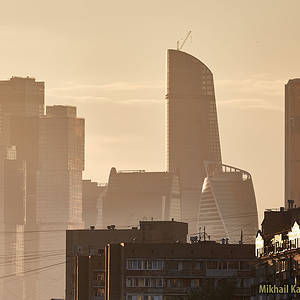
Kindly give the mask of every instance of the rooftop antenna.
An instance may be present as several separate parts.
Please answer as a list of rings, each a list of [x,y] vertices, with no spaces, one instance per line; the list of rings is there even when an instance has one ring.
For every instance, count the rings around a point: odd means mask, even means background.
[[[178,39],[177,44],[177,50],[181,50],[189,37],[191,34],[192,32],[193,31],[189,30],[184,40],[181,44],[180,46],[180,42]]]

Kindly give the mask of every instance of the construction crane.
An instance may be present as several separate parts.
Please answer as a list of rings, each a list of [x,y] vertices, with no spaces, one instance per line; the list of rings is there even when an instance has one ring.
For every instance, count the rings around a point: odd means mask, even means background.
[[[180,46],[180,41],[177,41],[177,50],[181,50],[189,37],[191,35],[192,31],[191,30],[189,31],[188,32],[184,40]]]

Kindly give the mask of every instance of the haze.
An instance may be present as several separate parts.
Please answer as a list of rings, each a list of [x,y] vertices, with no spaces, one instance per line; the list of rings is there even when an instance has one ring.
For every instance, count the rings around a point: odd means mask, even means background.
[[[284,176],[284,125],[283,121],[284,85],[290,78],[300,77],[299,42],[300,21],[299,17],[300,1],[278,1],[274,0],[256,1],[191,1],[187,3],[176,1],[117,1],[110,3],[103,1],[19,1],[1,3],[0,20],[1,49],[0,64],[0,80],[16,76],[31,76],[46,83],[46,105],[59,104],[78,106],[78,116],[86,118],[86,170],[83,177],[106,183],[110,168],[127,169],[165,170],[165,112],[164,92],[166,48],[176,48],[176,41],[184,37],[188,30],[192,29],[192,40],[188,40],[183,50],[197,57],[209,67],[214,75],[223,162],[247,170],[252,173],[261,219],[264,208],[283,206]]]

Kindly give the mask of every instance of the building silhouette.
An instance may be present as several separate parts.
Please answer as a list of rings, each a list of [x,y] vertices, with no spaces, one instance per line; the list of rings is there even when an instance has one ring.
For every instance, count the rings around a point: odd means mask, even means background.
[[[47,106],[45,116],[40,119],[40,129],[38,183],[38,195],[39,201],[38,206],[37,221],[40,226],[44,224],[62,224],[78,228],[82,227],[82,172],[84,168],[84,119],[77,118],[76,111],[76,107],[62,106]]]
[[[38,188],[37,223],[39,227],[38,237],[39,243],[39,252],[44,253],[57,253],[57,249],[65,249],[65,230],[70,229],[78,229],[83,228],[82,211],[82,172],[84,168],[84,119],[77,118],[76,107],[56,105],[46,107],[46,115],[40,119],[39,144],[39,160],[37,180]],[[49,290],[49,283],[46,277],[41,273],[39,277],[39,299],[46,300],[53,296],[62,296],[64,293],[64,283],[63,276],[65,272],[65,267],[60,255],[51,259],[51,264],[57,264],[57,268],[51,269],[46,274],[53,278],[60,276],[60,280],[56,283],[55,294]]]
[[[116,168],[111,168],[106,194],[103,199],[103,225],[106,226],[113,224],[120,228],[125,227],[136,226],[140,220],[160,220],[164,221],[173,220],[180,220],[181,212],[179,179],[176,174],[167,172],[145,172],[144,170],[136,171],[121,171],[117,172]]]
[[[82,180],[82,217],[84,224],[84,228],[90,228],[90,226],[94,226],[98,228],[103,228],[103,199],[106,193],[107,185],[100,185],[96,182],[92,182],[91,180]]]
[[[291,79],[285,86],[285,207],[288,208],[288,200],[294,200],[294,202],[297,207],[300,206],[300,186],[298,183],[300,176],[300,106],[299,102],[300,94],[300,79]]]
[[[42,300],[48,300],[53,291],[48,282],[45,278],[56,278],[64,275],[64,265],[62,261],[65,245],[65,230],[69,228],[82,228],[82,171],[84,167],[84,120],[76,117],[76,107],[58,106],[48,107],[44,116],[44,82],[38,82],[33,78],[12,77],[10,80],[0,81],[0,224],[0,253],[2,262],[0,268],[0,298],[8,300],[16,299],[16,295],[21,299]],[[64,295],[64,284],[62,278],[56,282],[57,295]],[[42,269],[48,265],[58,262],[57,266],[46,270],[48,275],[34,271]],[[48,261],[43,257],[50,257]]]
[[[22,271],[26,272],[35,267],[30,261],[24,262],[21,258],[28,253],[32,253],[38,250],[38,243],[28,234],[24,239],[24,231],[36,230],[37,178],[36,179],[38,159],[38,129],[39,119],[44,112],[44,82],[38,82],[33,78],[12,77],[10,80],[0,81],[0,144],[5,154],[0,159],[6,167],[1,171],[0,182],[0,186],[4,188],[0,190],[1,211],[1,215],[5,214],[6,218],[1,218],[1,244],[5,246],[5,250],[1,252],[4,262],[5,268],[2,268],[2,275],[13,274],[18,274],[13,281],[4,278],[0,288],[0,294],[2,289],[1,299],[15,299],[15,294],[21,295],[21,297],[35,299],[32,293],[37,287],[37,282],[33,273],[31,277],[23,276]],[[14,212],[11,203],[19,201],[20,206],[15,206]],[[3,170],[10,170],[4,177]],[[15,192],[10,191],[14,184]],[[19,172],[19,176],[15,177],[13,174],[17,175]],[[18,194],[21,188],[23,192]],[[21,173],[25,174],[20,177]],[[24,207],[26,202],[26,210]],[[14,155],[16,159],[12,158]]]
[[[229,239],[230,243],[237,243],[241,242],[250,243],[254,243],[258,227],[258,218],[256,200],[251,175],[245,171],[228,165],[205,162],[206,172],[207,176],[204,180],[199,208],[198,223],[199,231],[203,231],[207,232],[211,239],[219,241],[225,238]]]
[[[209,68],[198,59],[184,52],[177,50],[167,50],[167,91],[166,95],[167,109],[167,169],[172,172],[177,171],[180,176],[180,180],[182,200],[182,220],[189,222],[189,230],[196,233],[197,214],[202,185],[203,181],[206,176],[204,165],[204,161],[210,161],[221,162],[221,155],[214,88],[213,75]]]

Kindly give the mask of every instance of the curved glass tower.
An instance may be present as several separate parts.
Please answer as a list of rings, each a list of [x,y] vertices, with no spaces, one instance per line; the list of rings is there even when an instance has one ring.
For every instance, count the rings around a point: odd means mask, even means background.
[[[213,74],[206,65],[196,58],[184,52],[177,50],[167,50],[167,91],[166,95],[167,107],[167,169],[171,172],[179,172],[180,178],[182,205],[182,221],[189,222],[189,231],[192,233],[198,232],[197,226],[197,214],[201,193],[201,187],[206,174],[204,165],[204,161],[213,161],[221,163],[221,155],[214,88],[213,79]]]
[[[258,219],[256,201],[251,175],[246,171],[230,166],[222,164],[217,164],[213,162],[205,162],[207,176],[204,180],[199,208],[199,221],[198,225],[201,230],[205,230],[212,240],[220,240],[227,237],[231,243],[238,243],[241,239],[241,232],[243,236],[243,242],[248,243],[254,243],[258,227]]]

